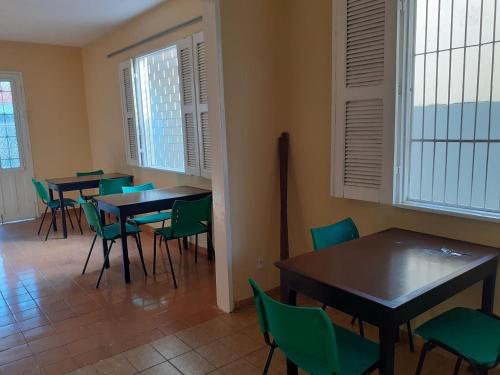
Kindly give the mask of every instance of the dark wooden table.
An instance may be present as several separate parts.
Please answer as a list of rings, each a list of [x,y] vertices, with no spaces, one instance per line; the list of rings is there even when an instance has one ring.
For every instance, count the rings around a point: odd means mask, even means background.
[[[69,191],[75,191],[100,187],[98,186],[101,179],[110,179],[126,177],[134,177],[130,175],[118,173],[109,173],[109,174],[81,176],[75,176],[59,178],[47,179],[51,201],[54,199],[54,191],[58,191],[58,197],[60,201],[63,232],[63,237],[67,239],[67,230],[64,206],[64,192]],[[54,221],[54,231],[58,230],[57,229],[56,221]]]
[[[382,366],[381,373],[385,375],[394,375],[394,355],[396,335],[399,326],[479,281],[483,281],[482,300],[482,310],[491,313],[493,308],[498,257],[500,253],[500,249],[405,230],[399,229],[390,229],[320,251],[301,255],[275,264],[280,269],[282,294],[286,303],[295,305],[298,292],[379,327],[380,355]],[[296,374],[297,368],[293,363],[288,362],[288,374]]]
[[[193,200],[205,197],[212,193],[212,191],[189,186],[177,186],[174,187],[150,190],[135,193],[107,195],[95,198],[103,223],[105,222],[105,211],[119,218],[121,232],[122,255],[124,278],[126,283],[130,283],[130,276],[128,256],[128,248],[126,238],[125,225],[128,217],[135,215],[158,211],[172,208],[173,204],[176,200]],[[103,240],[103,249],[105,255],[107,251],[107,241]],[[213,249],[209,248],[208,253],[209,259],[211,259]],[[108,263],[105,267],[109,267]]]

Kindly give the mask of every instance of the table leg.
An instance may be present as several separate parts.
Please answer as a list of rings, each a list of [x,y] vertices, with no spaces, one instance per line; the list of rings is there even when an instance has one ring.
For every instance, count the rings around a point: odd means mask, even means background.
[[[183,245],[184,249],[188,249],[188,237],[184,237],[183,240]]]
[[[212,260],[214,256],[213,239],[213,229],[211,223],[208,223],[208,226],[207,231],[208,229],[207,238],[207,258],[208,260]]]
[[[296,301],[297,293],[293,290],[288,287],[288,284],[285,279],[281,276],[281,293],[283,300],[283,302],[288,304],[294,306],[296,305]],[[287,375],[298,375],[298,370],[297,365],[287,358],[286,362],[287,364]]]
[[[482,311],[492,314],[493,310],[494,300],[495,295],[496,273],[492,274],[483,280],[482,301]]]
[[[380,374],[385,375],[394,375],[395,344],[395,340],[396,338],[394,325],[389,323],[379,328],[380,354],[380,359],[381,363]]]
[[[123,266],[124,278],[126,283],[130,283],[130,271],[129,267],[128,248],[127,239],[126,224],[127,218],[124,214],[120,214],[119,218],[120,224],[120,230],[122,246],[122,256]]]
[[[55,200],[54,199],[54,196],[53,189],[49,189],[49,196],[51,201]],[[57,225],[56,220],[53,220],[53,229],[55,233],[57,230]],[[51,210],[53,216],[56,215],[56,211],[55,210]]]
[[[59,197],[60,203],[61,217],[63,233],[63,237],[66,239],[67,238],[67,234],[66,217],[64,203],[63,191],[61,190],[59,190]]]
[[[106,269],[110,267],[109,260],[110,259],[106,260],[106,255],[108,251],[108,244],[107,240],[103,238],[102,240],[103,250],[103,255],[105,263],[104,265]],[[105,212],[101,210],[100,209],[100,213],[101,225],[104,227],[106,224],[106,219]]]

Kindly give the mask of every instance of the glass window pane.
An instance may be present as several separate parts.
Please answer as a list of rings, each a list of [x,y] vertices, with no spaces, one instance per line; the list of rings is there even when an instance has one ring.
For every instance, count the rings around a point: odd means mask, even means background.
[[[454,78],[450,82],[450,95],[449,118],[449,123],[448,127],[449,135],[448,134],[449,139],[460,139],[460,133],[462,109],[463,77],[464,61],[464,49],[452,50],[451,67],[451,72],[450,76]]]
[[[495,10],[495,0],[483,0],[482,24],[481,37],[481,43],[488,43],[493,41],[494,24]]]
[[[426,39],[425,41],[426,19],[426,6],[427,0],[416,0],[416,9],[415,32],[415,54],[423,53],[425,50],[425,45]]]
[[[460,150],[460,158],[458,186],[458,204],[462,206],[469,206],[470,204],[471,193],[472,173],[473,149],[473,145],[470,143],[461,143]]]
[[[12,86],[10,81],[0,81],[0,168],[6,169],[9,168],[18,168],[21,166],[16,127],[15,123],[14,106],[12,91]]]
[[[446,142],[437,142],[435,145],[434,167],[433,180],[433,191],[432,200],[435,202],[444,202],[444,187],[445,183],[446,161]]]
[[[178,71],[177,51],[176,45],[150,54],[136,58],[135,64],[139,79],[136,83],[138,87],[138,110],[143,164],[149,167],[184,172],[184,145]]]
[[[410,150],[410,164],[409,187],[409,199],[420,199],[421,171],[422,142],[412,142]]]
[[[466,49],[465,75],[464,80],[464,97],[462,119],[462,139],[473,139],[476,116],[476,103],[477,87],[478,69],[479,47],[470,47]]]
[[[498,210],[500,207],[500,173],[497,172],[500,171],[500,143],[493,143],[489,145],[488,162],[488,171],[486,191],[485,202],[485,208],[492,210]]]
[[[451,142],[453,143],[448,143],[447,152],[446,170],[445,193],[445,202],[448,204],[456,204],[457,200],[457,188],[458,172],[459,150],[459,143],[455,142]]]
[[[423,90],[424,82],[424,55],[420,55],[415,57],[414,67],[415,71],[414,75],[413,98],[413,107],[412,130],[412,138],[414,139],[422,137],[423,121],[423,102],[424,88]]]
[[[464,46],[465,36],[466,12],[466,6],[467,0],[454,0],[453,11],[453,20],[452,45],[453,48],[460,47]]]
[[[423,147],[422,163],[421,192],[421,200],[428,201],[432,201],[433,178],[434,158],[434,142],[424,142]]]
[[[424,138],[428,139],[434,137],[435,121],[435,113],[436,91],[436,81],[437,53],[430,53],[426,55],[425,79],[424,112]]]
[[[431,0],[427,2],[427,35],[426,33],[427,38],[426,51],[428,52],[437,51],[438,31],[439,4],[439,1],[435,0]]]
[[[448,106],[449,78],[450,51],[443,51],[438,54],[438,65],[437,86],[436,109],[436,139],[447,139],[448,110]]]
[[[480,37],[481,19],[481,10],[482,0],[468,0],[467,19],[467,31],[466,29],[467,37],[467,45],[478,45]]]
[[[495,140],[500,140],[500,43],[495,43],[493,78],[492,77],[492,83],[492,100],[491,107],[490,130],[490,139]]]
[[[486,169],[487,149],[487,143],[477,143],[474,148],[474,157],[473,174],[472,185],[471,202],[471,206],[477,208],[484,208],[485,198]]]
[[[452,5],[452,0],[441,0],[440,3],[439,19],[440,17],[439,26],[439,50],[448,49],[450,48],[451,30]]]
[[[490,105],[492,62],[492,43],[481,46],[479,74],[478,101],[476,115],[476,130],[475,139],[487,139],[489,130]]]

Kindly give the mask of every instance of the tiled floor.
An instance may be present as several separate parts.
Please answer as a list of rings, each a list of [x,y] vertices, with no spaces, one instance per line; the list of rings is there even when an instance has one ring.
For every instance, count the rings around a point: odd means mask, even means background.
[[[100,289],[96,292],[94,285],[102,256],[98,252],[89,265],[89,274],[81,277],[80,273],[91,239],[90,232],[82,236],[72,233],[68,240],[52,239],[45,243],[34,236],[36,222],[0,226],[0,291],[3,297],[0,302],[0,373],[5,375],[30,374],[90,374],[205,375],[233,375],[260,374],[268,352],[259,331],[254,309],[246,308],[231,314],[223,314],[215,308],[214,266],[203,257],[195,267],[192,252],[184,252],[180,258],[177,247],[172,243],[175,267],[179,276],[179,289],[174,291],[169,273],[164,272],[164,258],[156,276],[144,279],[134,245],[130,242],[132,283],[126,286],[122,281],[120,251],[114,252],[111,261],[112,268],[107,272]],[[410,353],[404,339],[397,347],[396,374],[407,375],[414,374],[418,353]],[[429,355],[423,373],[429,375],[452,374],[453,360],[436,351]],[[284,374],[285,359],[278,350],[270,369],[270,374]],[[329,314],[336,323],[349,327],[350,318],[329,308]],[[143,235],[147,268],[151,269],[151,237]],[[377,330],[367,325],[366,330],[368,337],[376,340]],[[468,373],[464,365],[461,374]],[[311,303],[301,299],[300,304]]]

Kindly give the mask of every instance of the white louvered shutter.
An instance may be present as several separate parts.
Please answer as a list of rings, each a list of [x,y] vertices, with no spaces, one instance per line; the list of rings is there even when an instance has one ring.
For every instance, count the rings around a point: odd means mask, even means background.
[[[206,46],[202,32],[193,35],[194,64],[195,68],[196,105],[197,107],[198,133],[198,138],[201,174],[203,177],[210,178],[211,176],[212,155],[211,150],[211,144],[208,121],[208,94]]]
[[[200,175],[198,136],[198,125],[196,109],[196,103],[194,79],[194,66],[192,48],[192,38],[188,37],[179,41],[177,44],[178,64],[180,84],[181,104],[185,154],[185,173],[192,175]]]
[[[136,166],[139,165],[139,147],[138,143],[134,95],[133,72],[132,61],[128,60],[119,64],[119,75],[121,96],[124,127],[125,145],[127,163],[132,166]]]
[[[392,194],[395,116],[394,112],[395,96],[396,0],[334,0],[335,21],[334,50],[335,61],[333,104],[335,113],[333,136],[333,181],[334,195],[340,197],[386,203],[392,203]]]

